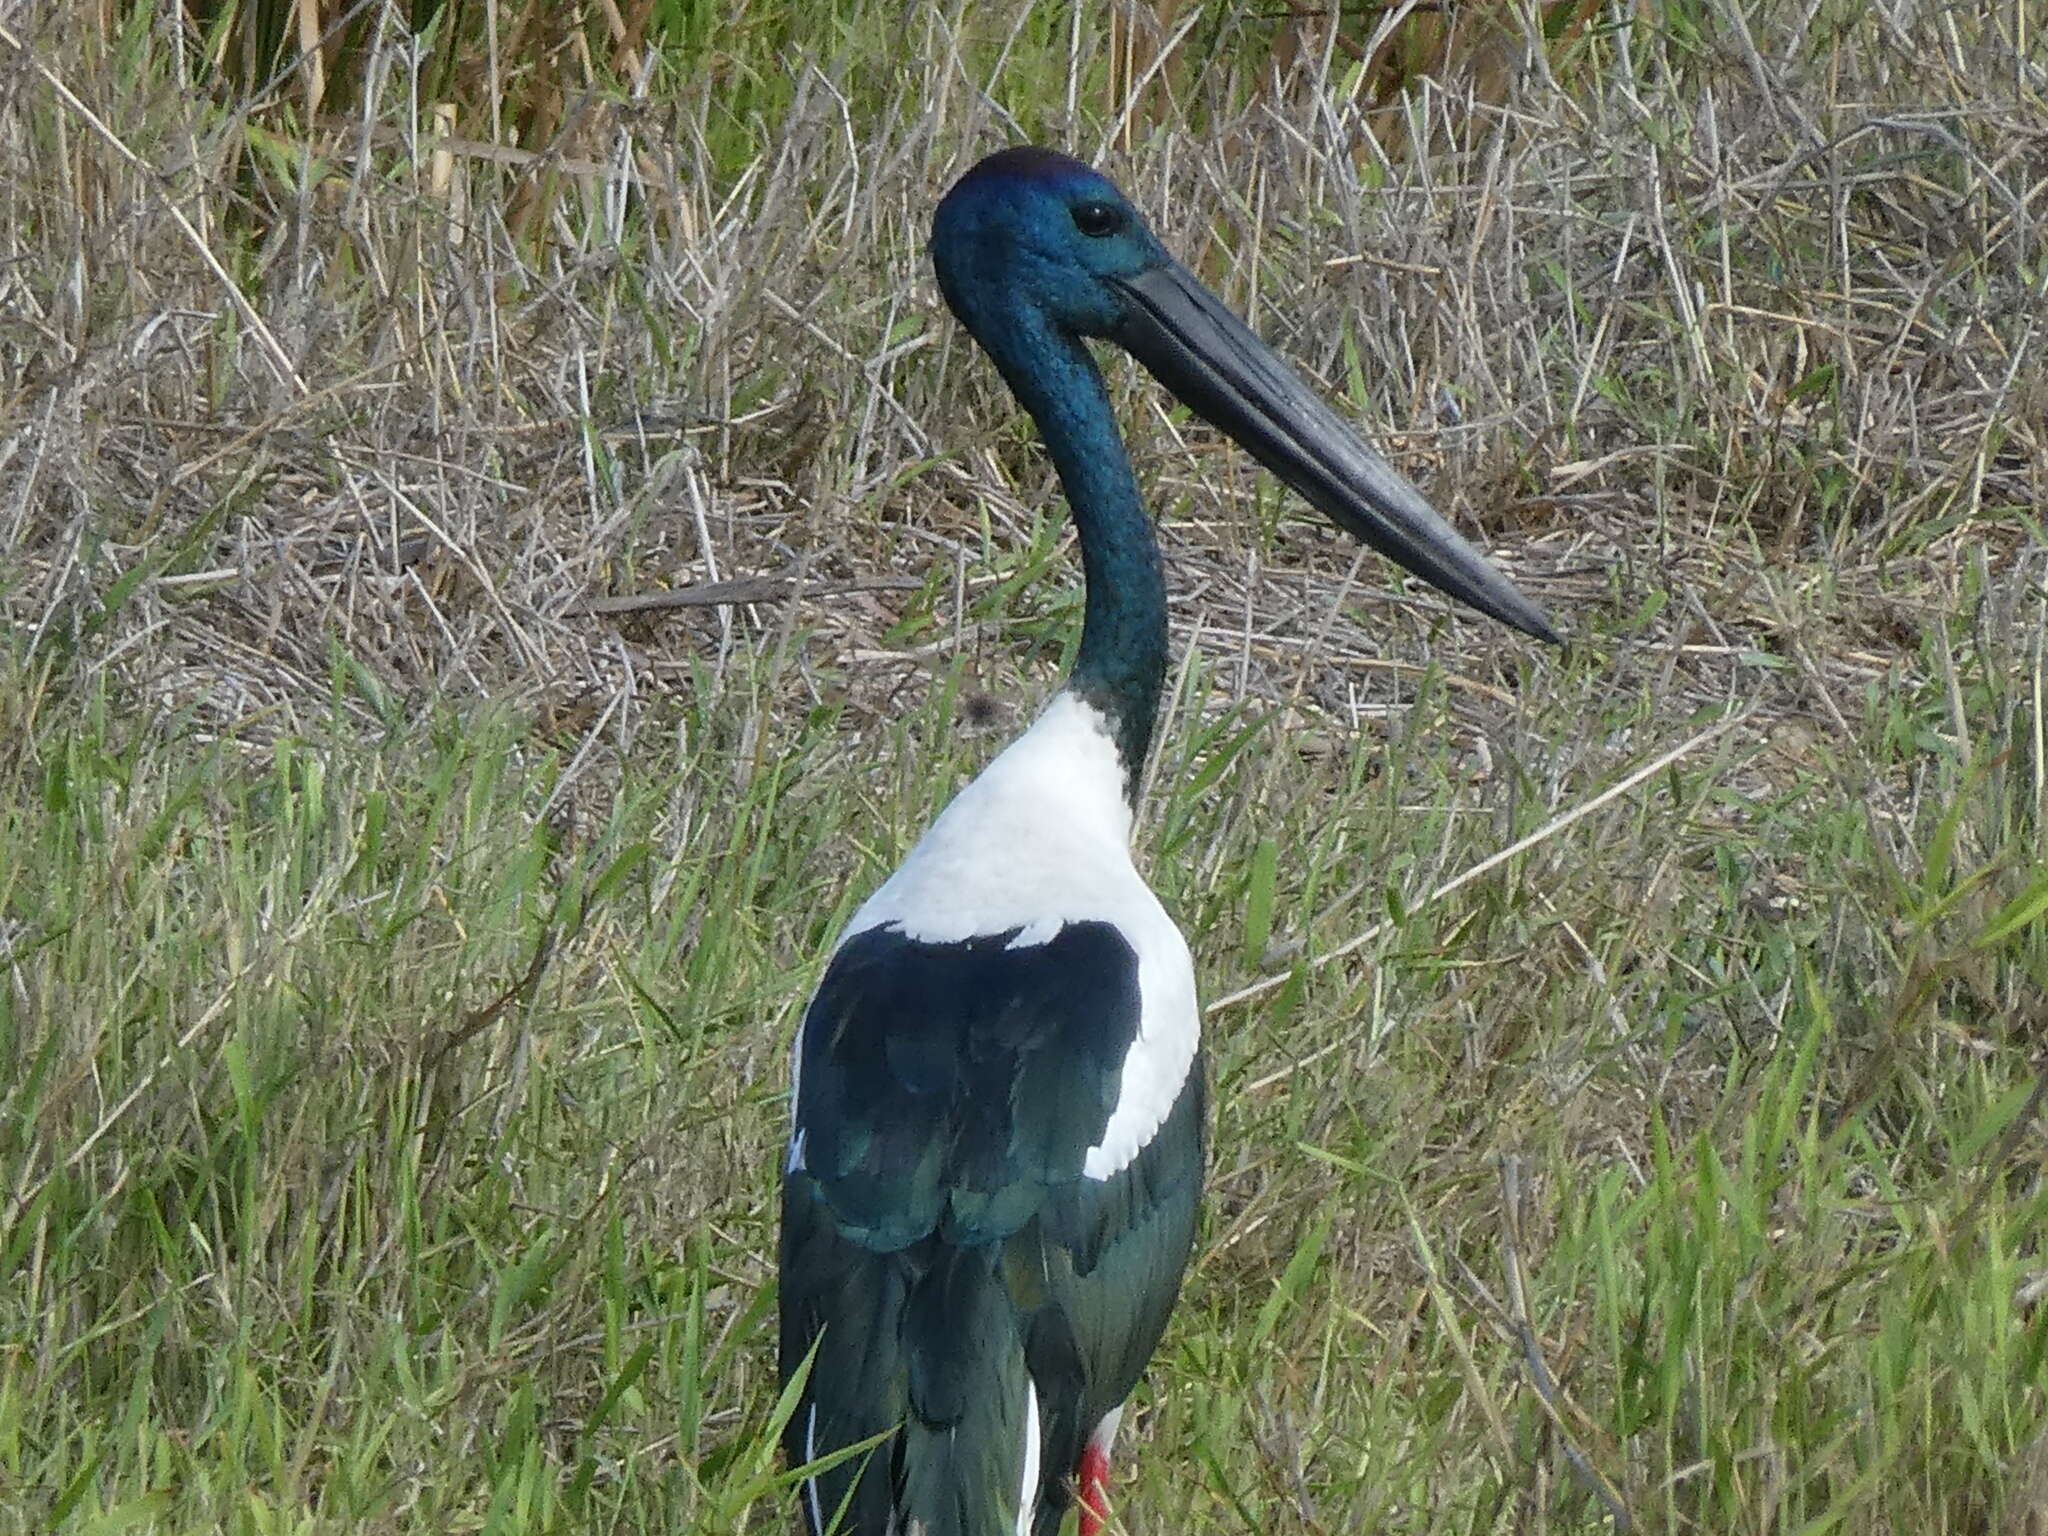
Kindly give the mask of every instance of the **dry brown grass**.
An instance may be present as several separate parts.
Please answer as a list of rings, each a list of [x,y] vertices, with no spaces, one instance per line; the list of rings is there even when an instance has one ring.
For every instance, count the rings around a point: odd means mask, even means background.
[[[992,511],[972,425],[1011,414],[930,304],[918,238],[935,191],[1001,133],[952,86],[953,111],[859,119],[841,91],[803,65],[795,105],[735,183],[703,174],[712,108],[685,95],[594,116],[543,252],[525,250],[509,217],[528,173],[407,117],[397,74],[357,133],[280,142],[213,107],[166,34],[125,65],[119,39],[77,33],[17,25],[6,118],[9,619],[37,635],[90,635],[139,696],[201,709],[222,731],[288,716],[323,679],[331,636],[402,691],[432,683],[555,692],[617,685],[619,636],[568,611],[602,594],[783,570],[799,557],[818,579],[909,566],[1025,518],[1046,488],[1034,461],[1009,457]],[[1411,465],[1558,611],[1675,598],[1639,639],[1705,698],[1725,692],[1715,659],[1755,645],[1788,652],[1800,712],[1884,671],[1979,559],[1996,583],[2024,561],[2044,494],[2040,247],[2048,126],[2011,9],[1963,22],[1953,12],[1751,37],[1735,26],[1690,47],[1639,23],[1577,39],[1489,110],[1422,89],[1404,110],[1458,119],[1475,148],[1416,162],[1387,160],[1307,61],[1208,140],[1165,141],[1114,165],[1178,243],[1297,356],[1342,384],[1349,366]],[[1319,540],[1259,552],[1205,514],[1235,471],[1205,453],[1192,480],[1153,424],[1136,431],[1174,515],[1183,610],[1224,654],[1293,633],[1320,600],[1293,576]],[[641,626],[632,637],[654,667],[779,618],[763,611]],[[828,649],[872,633],[885,605],[829,601],[803,611]],[[1231,74],[1214,59],[1174,87],[1217,113]],[[1492,636],[1461,626],[1467,671],[1484,675]],[[103,603],[122,575],[136,578],[116,614]]]

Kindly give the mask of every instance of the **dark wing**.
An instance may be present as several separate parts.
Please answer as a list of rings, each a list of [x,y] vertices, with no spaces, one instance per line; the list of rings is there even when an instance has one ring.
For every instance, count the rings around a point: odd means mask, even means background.
[[[806,1016],[798,1046],[796,1122],[784,1188],[781,1299],[784,1376],[817,1347],[805,1397],[789,1427],[789,1454],[800,1463],[901,1425],[905,1431],[876,1452],[877,1475],[862,1476],[858,1460],[814,1481],[812,1519],[823,1524],[850,1495],[849,1533],[883,1529],[890,1510],[924,1520],[932,1534],[1008,1529],[988,1490],[1014,1503],[1022,1474],[1027,1370],[1043,1427],[1040,1477],[1059,1499],[1089,1426],[1130,1391],[1170,1309],[1191,1233],[1200,1162],[1199,1071],[1167,1125],[1130,1166],[1108,1180],[1085,1179],[1082,1164],[1115,1110],[1124,1059],[1143,1022],[1137,959],[1126,938],[1108,922],[1077,922],[1042,943],[1013,946],[1014,933],[929,944],[887,926],[854,936],[839,949]]]
[[[846,1236],[876,1251],[894,1251],[934,1233],[964,1244],[1007,1236],[1038,1210],[1048,1189],[1074,1182],[1115,1107],[1123,1059],[1140,1025],[1137,957],[1121,933],[1107,922],[1069,923],[1045,943],[1013,947],[1010,932],[945,944],[920,942],[889,926],[854,935],[837,952],[806,1017],[800,1042],[795,1122],[806,1164]]]

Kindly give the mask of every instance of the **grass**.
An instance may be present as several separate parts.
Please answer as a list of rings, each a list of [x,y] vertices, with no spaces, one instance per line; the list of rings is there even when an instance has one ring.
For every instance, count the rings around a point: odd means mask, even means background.
[[[1121,371],[1116,383],[1167,546],[1180,665],[1143,820],[1144,860],[1192,940],[1211,1010],[1213,1188],[1198,1262],[1127,1439],[1117,1516],[1129,1531],[2036,1533],[2048,1526],[2042,1054],[2048,1007],[2048,595],[2042,67],[2026,9],[1834,11],[1743,0],[1531,18],[1552,44],[1530,62],[1515,12],[1389,87],[1380,13],[1318,25],[1228,11],[898,9],[628,8],[617,45],[506,38],[495,95],[476,80],[483,17],[445,9],[426,56],[380,11],[311,92],[221,41],[242,12],[27,10],[0,44],[0,1071],[0,1532],[776,1532],[789,1526],[771,1352],[773,1205],[789,1034],[834,930],[1053,683],[1074,642],[1079,580],[1046,468],[987,368],[937,307],[920,250],[935,195],[979,152],[1024,132],[1103,158],[1207,277],[1365,418],[1573,633],[1545,654],[1398,586]],[[1520,62],[1498,100],[1460,70],[1505,48]],[[704,583],[757,579],[759,601],[703,603]]]

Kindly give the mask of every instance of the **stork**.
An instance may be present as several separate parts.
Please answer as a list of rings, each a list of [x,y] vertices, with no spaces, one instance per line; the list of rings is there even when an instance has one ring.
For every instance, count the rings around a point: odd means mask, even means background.
[[[1556,640],[1549,621],[1163,247],[1115,185],[1074,158],[1028,146],[991,154],[957,181],[936,210],[930,252],[943,297],[1039,427],[1077,531],[1085,582],[1084,620],[1074,670],[1034,723],[961,791],[842,933],[796,1037],[780,1243],[780,1363],[785,1382],[803,1382],[784,1439],[793,1466],[876,1441],[801,1482],[800,1503],[812,1536],[1053,1536],[1076,1502],[1082,1536],[1101,1531],[1109,1453],[1123,1409],[1167,1323],[1194,1238],[1204,1161],[1204,1081],[1194,969],[1183,937],[1135,868],[1129,840],[1169,658],[1166,595],[1158,547],[1089,340],[1114,342],[1338,525],[1462,602],[1534,637]]]

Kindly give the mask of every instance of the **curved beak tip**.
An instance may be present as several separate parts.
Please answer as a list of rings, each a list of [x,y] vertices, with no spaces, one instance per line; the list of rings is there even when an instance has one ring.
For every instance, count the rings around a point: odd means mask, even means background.
[[[1516,628],[1538,640],[1560,648],[1566,647],[1567,638],[1546,610],[1526,600],[1526,611],[1519,621],[1509,620]]]

